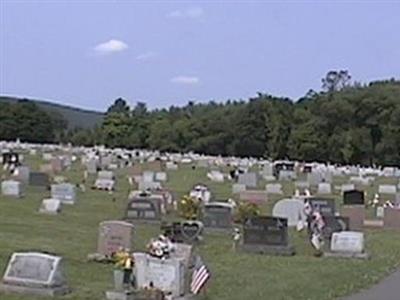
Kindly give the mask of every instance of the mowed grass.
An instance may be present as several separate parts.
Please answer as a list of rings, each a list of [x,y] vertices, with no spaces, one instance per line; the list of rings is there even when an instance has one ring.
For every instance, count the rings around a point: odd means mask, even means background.
[[[367,230],[366,235],[367,250],[373,256],[369,261],[315,258],[305,233],[290,232],[290,237],[298,253],[292,257],[279,257],[234,253],[232,249],[231,236],[226,234],[205,234],[205,241],[197,250],[203,257],[213,275],[206,294],[198,298],[203,300],[248,299],[333,299],[353,292],[376,282],[397,267],[400,261],[400,233],[381,230]],[[11,253],[18,251],[47,251],[64,257],[64,262],[67,280],[73,289],[73,293],[63,297],[64,299],[83,300],[105,299],[104,292],[112,287],[112,266],[87,262],[87,254],[95,252],[97,245],[98,225],[102,220],[121,219],[124,215],[129,187],[126,177],[127,170],[118,170],[117,190],[112,196],[107,193],[88,189],[86,193],[78,192],[78,200],[75,206],[64,206],[61,214],[57,216],[40,215],[37,211],[43,198],[49,197],[50,192],[42,189],[27,188],[24,199],[17,200],[0,196],[0,272],[3,273]],[[185,166],[176,171],[168,171],[169,179],[167,185],[178,198],[188,192],[193,185],[200,182],[208,185],[217,199],[224,200],[231,196],[231,184],[227,182],[220,184],[210,182],[206,177],[206,169],[198,168],[194,170],[189,166]],[[143,251],[148,240],[159,233],[159,227],[154,225],[136,225],[134,251]],[[71,170],[63,174],[74,183],[78,183],[82,179],[83,169],[79,164],[74,164]],[[36,300],[44,298],[29,296],[0,294],[0,300]],[[274,196],[263,208],[263,212],[270,213],[273,205],[280,197]],[[292,183],[285,183],[284,190],[290,195],[294,189]],[[377,186],[369,187],[369,193],[373,194]],[[340,195],[335,193],[335,197],[339,203]],[[395,182],[392,178],[381,182]],[[264,186],[266,182],[261,182],[260,187]],[[38,165],[36,157],[33,162]],[[116,201],[111,201],[114,196]]]

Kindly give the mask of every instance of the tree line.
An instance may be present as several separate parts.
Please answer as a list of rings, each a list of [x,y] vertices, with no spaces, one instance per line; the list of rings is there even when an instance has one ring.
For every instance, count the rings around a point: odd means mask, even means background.
[[[212,101],[208,103],[189,103],[182,107],[172,106],[168,108],[148,110],[145,103],[138,103],[132,109],[124,99],[119,98],[108,108],[102,125],[89,130],[75,129],[60,133],[58,126],[61,122],[54,122],[54,131],[35,135],[36,140],[53,137],[54,141],[70,142],[76,145],[85,145],[104,144],[110,147],[138,148],[174,152],[183,152],[192,151],[203,154],[249,157],[262,157],[274,159],[294,159],[302,161],[329,161],[333,163],[370,165],[374,164],[387,165],[398,165],[400,161],[400,81],[390,80],[373,82],[366,85],[350,82],[350,74],[346,71],[330,71],[322,81],[323,90],[318,92],[310,91],[303,97],[295,102],[287,98],[282,98],[260,93],[247,101],[237,100],[218,103]],[[24,130],[16,131],[14,135],[3,129],[3,117],[14,120],[15,114],[10,117],[0,109],[0,139],[4,139],[4,132],[8,133],[7,137],[24,137],[16,134],[21,132],[27,134]],[[42,123],[46,118],[38,116]]]

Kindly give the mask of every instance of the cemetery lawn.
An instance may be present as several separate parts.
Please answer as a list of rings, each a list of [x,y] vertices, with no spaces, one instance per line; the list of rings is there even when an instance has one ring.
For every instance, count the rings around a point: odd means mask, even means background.
[[[206,294],[197,297],[202,300],[261,299],[319,299],[332,299],[355,292],[376,282],[398,267],[400,262],[400,233],[380,230],[366,230],[366,247],[372,258],[366,261],[355,260],[315,258],[304,233],[290,232],[290,237],[295,245],[297,254],[292,257],[279,257],[233,253],[230,235],[212,234],[205,235],[205,241],[197,250],[203,257],[212,273],[212,278]],[[112,265],[86,262],[87,255],[96,251],[97,243],[98,224],[104,220],[121,219],[124,214],[129,188],[125,170],[118,170],[117,191],[112,196],[105,192],[88,190],[85,194],[78,192],[75,206],[64,206],[60,216],[50,216],[42,215],[37,212],[42,199],[49,197],[49,191],[33,188],[27,188],[24,199],[16,200],[0,196],[0,272],[3,274],[11,253],[18,251],[45,251],[59,255],[65,258],[66,277],[74,292],[62,298],[73,300],[91,300],[105,299],[105,291],[112,288]],[[212,183],[205,178],[206,170],[185,167],[175,171],[170,171],[167,185],[179,197],[188,192],[193,185],[200,182],[208,184],[217,199],[225,199],[231,195],[231,183]],[[135,250],[139,251],[143,250],[148,240],[159,233],[159,226],[137,225],[135,232]],[[74,183],[80,182],[83,171],[76,163],[72,169],[64,174]],[[8,295],[0,294],[0,300],[32,300],[47,299],[33,296]],[[271,212],[272,204],[279,198],[272,198],[262,210],[266,213]],[[289,183],[284,185],[284,190],[291,194],[293,187]],[[114,203],[112,197],[117,198]],[[29,158],[35,163],[35,159]]]

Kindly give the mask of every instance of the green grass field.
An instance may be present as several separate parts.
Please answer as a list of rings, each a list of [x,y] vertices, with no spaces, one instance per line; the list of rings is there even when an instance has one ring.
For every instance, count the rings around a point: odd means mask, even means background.
[[[212,272],[212,277],[207,293],[198,299],[228,300],[257,299],[334,299],[368,286],[382,278],[398,266],[400,261],[400,233],[381,230],[366,230],[366,248],[372,257],[369,261],[315,258],[304,232],[298,233],[290,230],[290,237],[296,248],[297,254],[293,257],[277,257],[234,253],[231,249],[231,236],[220,234],[206,234],[204,243],[198,248]],[[3,273],[11,253],[18,251],[48,251],[64,257],[66,276],[74,292],[62,298],[74,300],[105,299],[104,292],[112,287],[112,266],[86,262],[87,254],[96,252],[98,225],[102,220],[121,219],[124,214],[129,188],[125,170],[118,170],[117,190],[114,195],[118,201],[112,202],[109,193],[89,190],[85,193],[78,192],[77,205],[64,207],[60,216],[50,216],[42,215],[37,212],[42,199],[50,195],[48,191],[30,188],[26,190],[24,198],[19,200],[0,197],[0,272]],[[193,170],[189,167],[184,167],[176,171],[170,171],[167,187],[174,191],[177,197],[187,193],[194,184],[202,182],[209,186],[217,199],[225,199],[231,196],[231,183],[218,184],[209,182],[206,177],[206,169]],[[159,232],[159,226],[139,225],[135,231],[135,250],[141,251],[148,240]],[[79,164],[75,164],[72,169],[64,174],[74,183],[81,181],[83,171]],[[0,294],[0,300],[34,300],[43,299],[38,297]],[[268,213],[279,198],[274,196],[263,208],[263,212]],[[290,182],[283,187],[290,195],[294,188]],[[27,157],[33,165],[38,166],[37,159]],[[377,188],[369,187],[369,196]],[[338,203],[341,195],[335,194]]]

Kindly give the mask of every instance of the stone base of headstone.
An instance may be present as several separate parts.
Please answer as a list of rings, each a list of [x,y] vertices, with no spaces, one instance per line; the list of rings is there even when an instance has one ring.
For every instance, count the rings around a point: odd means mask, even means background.
[[[383,220],[365,220],[364,223],[364,227],[369,228],[381,228],[385,225],[384,224]]]
[[[262,245],[256,245],[252,244],[252,245],[241,244],[238,249],[243,252],[252,253],[271,255],[282,256],[291,256],[295,255],[295,250],[294,246],[290,245],[286,246],[282,246]]]
[[[108,257],[99,253],[92,253],[87,255],[87,261],[93,262],[106,263],[110,263],[112,260]]]
[[[71,292],[70,288],[67,286],[62,286],[50,288],[41,287],[43,288],[41,288],[24,286],[18,285],[14,285],[2,283],[0,283],[0,292],[3,293],[14,293],[31,295],[46,296],[50,296],[52,297],[57,296],[61,296],[67,294]]]
[[[369,259],[370,257],[368,253],[358,253],[340,252],[324,252],[324,257],[344,258],[348,258],[363,259]]]
[[[131,292],[119,291],[106,291],[106,299],[109,300],[134,300],[138,298],[134,298],[134,296]]]
[[[151,292],[151,293],[141,290],[142,291],[137,290],[129,291],[116,291],[112,290],[114,291],[107,291],[106,294],[106,299],[109,300],[160,300],[164,299],[161,293],[157,292]],[[172,298],[174,300],[194,300],[194,295],[190,294],[186,295]]]

